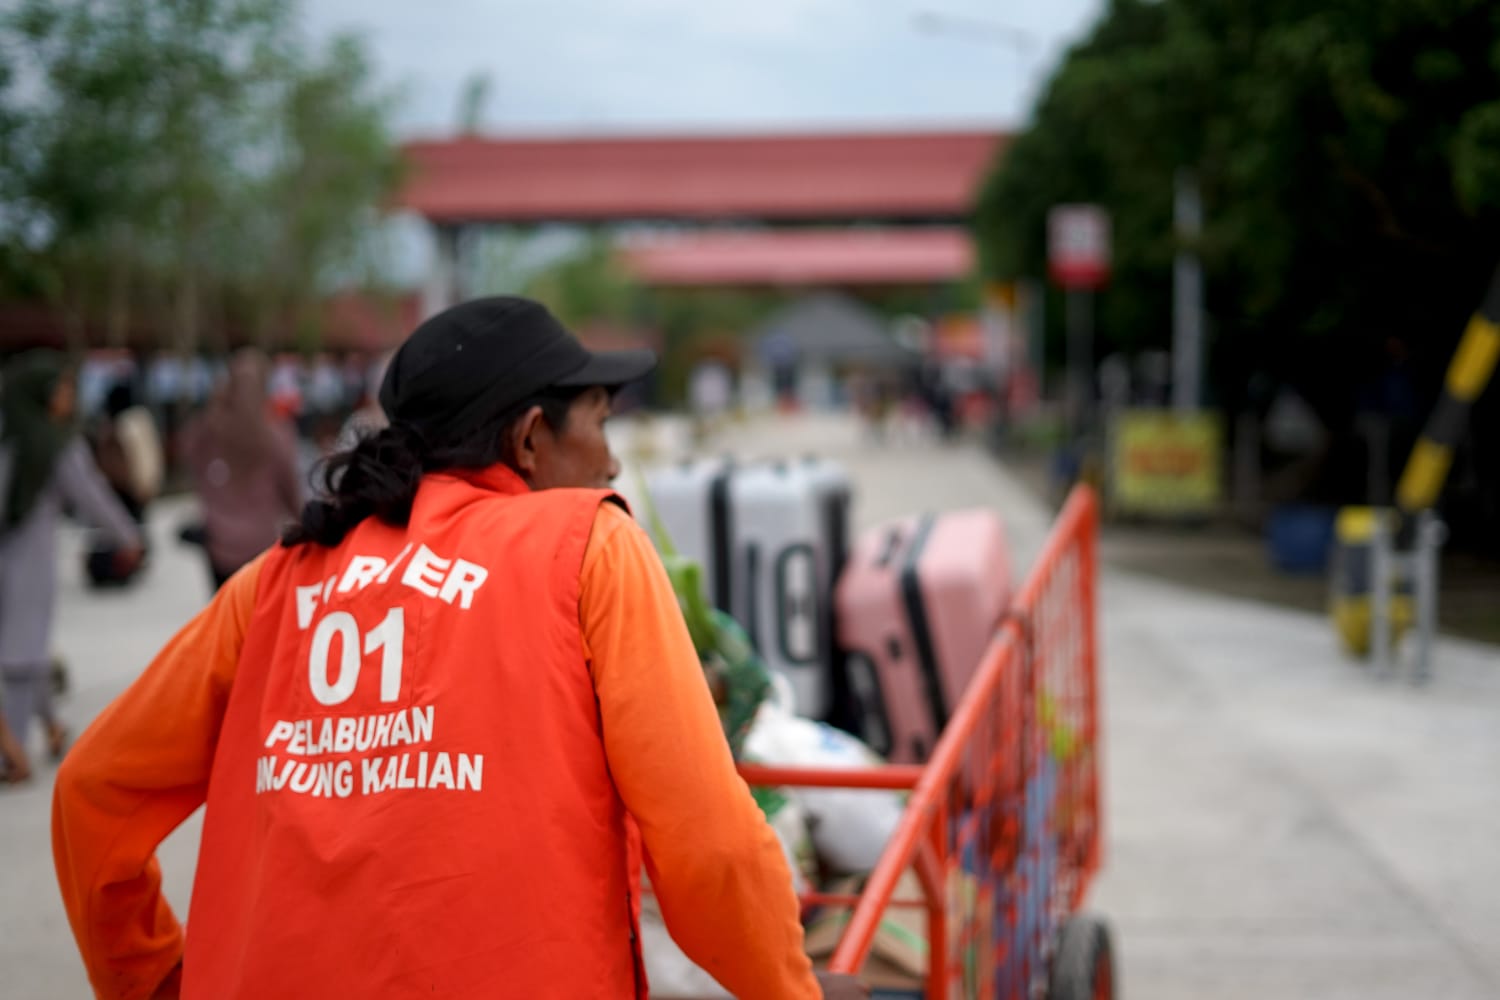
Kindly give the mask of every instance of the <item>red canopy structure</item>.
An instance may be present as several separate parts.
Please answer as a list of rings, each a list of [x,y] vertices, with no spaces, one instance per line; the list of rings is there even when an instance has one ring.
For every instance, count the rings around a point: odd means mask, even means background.
[[[788,229],[745,231],[706,231],[626,243],[623,257],[628,270],[645,284],[657,286],[853,286],[942,283],[960,280],[973,270],[974,250],[968,234],[958,227],[857,229]]]
[[[404,148],[412,172],[396,203],[442,225],[488,222],[757,219],[763,221],[958,220],[968,213],[984,172],[1009,143],[1009,135],[993,131],[876,134],[484,139],[472,137],[408,143]]]
[[[430,315],[460,295],[462,230],[483,225],[668,223],[690,227],[679,242],[643,246],[631,251],[632,265],[645,282],[669,285],[837,285],[918,284],[953,281],[969,271],[973,251],[955,226],[968,217],[984,175],[1010,143],[1007,132],[973,131],[883,133],[481,138],[473,136],[405,144],[410,173],[394,204],[424,216],[433,227],[437,252],[423,295],[422,315]],[[772,227],[753,237],[742,234],[746,223]]]

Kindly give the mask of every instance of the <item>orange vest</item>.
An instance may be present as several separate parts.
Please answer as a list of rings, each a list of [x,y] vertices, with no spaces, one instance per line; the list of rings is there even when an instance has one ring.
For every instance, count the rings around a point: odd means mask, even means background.
[[[311,545],[275,550],[267,558],[216,753],[189,920],[182,996],[191,998],[468,997],[623,997],[644,995],[623,806],[611,782],[579,622],[579,572],[598,506],[613,494],[596,490],[529,491],[517,475],[500,466],[478,473],[428,475],[421,484],[407,529],[367,519],[334,550]]]

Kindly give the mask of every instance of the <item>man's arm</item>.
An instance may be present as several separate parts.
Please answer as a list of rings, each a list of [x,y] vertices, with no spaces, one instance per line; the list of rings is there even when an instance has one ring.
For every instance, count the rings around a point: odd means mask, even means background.
[[[777,839],[735,769],[712,699],[665,570],[644,532],[620,508],[604,503],[597,518],[584,565],[579,609],[601,712],[605,749],[619,794],[641,830],[648,872],[670,933],[684,952],[736,996],[774,998],[821,997],[821,991],[803,949],[803,934],[790,873]]]
[[[228,582],[211,603],[167,644],[142,675],[95,720],[70,751],[58,770],[53,801],[53,851],[62,897],[91,982],[99,997],[126,1000],[150,996],[173,975],[183,950],[181,928],[160,890],[160,869],[154,855],[159,843],[204,801],[219,732],[256,594],[261,561],[255,560]]]

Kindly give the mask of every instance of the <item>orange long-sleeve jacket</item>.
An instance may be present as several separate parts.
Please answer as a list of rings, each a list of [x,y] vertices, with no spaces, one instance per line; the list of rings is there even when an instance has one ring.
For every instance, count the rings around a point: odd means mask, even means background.
[[[597,704],[597,730],[614,790],[640,830],[648,871],[670,929],[683,951],[737,995],[749,997],[814,997],[821,995],[803,951],[798,909],[783,855],[734,767],[669,582],[645,534],[622,509],[606,501],[594,513],[578,576],[578,633]],[[82,735],[59,771],[54,801],[54,852],[63,898],[97,996],[127,998],[176,995],[184,961],[184,932],[160,893],[160,873],[153,853],[161,840],[208,797],[209,783],[248,634],[268,603],[293,599],[267,588],[264,557],[242,570],[202,613],[172,639],[137,681]],[[491,761],[485,787],[503,789],[507,762]],[[453,489],[494,488],[492,482],[454,483]],[[402,845],[372,845],[398,859]],[[276,871],[265,872],[266,891],[275,893]],[[506,848],[505,831],[495,831],[495,850]],[[219,877],[199,864],[198,882]],[[276,780],[275,765],[263,774],[268,788]],[[192,968],[195,948],[188,944],[185,962]],[[498,909],[513,903],[503,898],[490,901]]]

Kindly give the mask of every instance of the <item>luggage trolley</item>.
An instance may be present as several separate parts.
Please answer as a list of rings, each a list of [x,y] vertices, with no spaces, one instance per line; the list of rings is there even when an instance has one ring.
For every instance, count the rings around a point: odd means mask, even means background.
[[[857,771],[744,765],[740,772],[751,785],[910,789],[908,805],[877,866],[857,896],[809,894],[808,905],[852,907],[845,931],[827,966],[836,971],[858,974],[865,966],[882,918],[892,906],[913,905],[896,898],[897,885],[908,871],[917,876],[928,933],[924,997],[930,1000],[963,997],[1068,1000],[1114,997],[1114,968],[1110,936],[1104,922],[1080,910],[1101,856],[1096,598],[1097,586],[1097,501],[1088,487],[1078,487],[1068,499],[1038,559],[1003,619],[1000,628],[925,765],[894,765]]]

